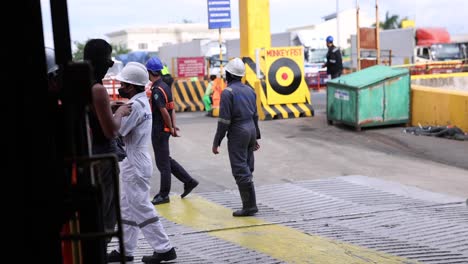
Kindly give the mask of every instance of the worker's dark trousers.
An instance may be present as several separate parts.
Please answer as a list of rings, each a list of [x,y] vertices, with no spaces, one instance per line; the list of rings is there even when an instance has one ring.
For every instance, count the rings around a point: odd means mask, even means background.
[[[116,168],[112,166],[111,162],[106,160],[100,163],[95,167],[95,171],[100,177],[100,181],[102,185],[103,193],[103,215],[104,227],[109,231],[113,231],[117,223],[116,206],[115,200],[119,198],[119,194],[114,192],[114,184],[116,184],[113,179],[114,174],[119,172],[119,167]],[[108,154],[114,151],[110,145],[94,145],[93,148],[93,154]],[[109,238],[105,242],[109,243],[111,239]]]
[[[103,188],[105,188],[104,203],[104,222],[106,229],[113,231],[117,222],[116,209],[115,199],[118,199],[119,194],[114,193],[114,187],[113,174],[116,173],[116,168],[112,167],[112,163],[105,161],[99,170],[101,171]]]
[[[340,72],[334,73],[331,74],[331,78],[333,79],[337,78],[341,76],[341,70]]]
[[[232,124],[228,132],[228,149],[232,172],[238,186],[239,192],[242,202],[242,209],[233,212],[233,216],[237,217],[240,216],[250,216],[255,214],[258,210],[256,203],[256,198],[254,184],[252,180],[252,174],[254,170],[254,154],[253,154],[256,141],[256,130],[253,121],[243,124]]]
[[[153,133],[152,138],[152,143],[157,167],[160,172],[161,181],[160,182],[160,190],[159,194],[164,197],[168,196],[170,192],[171,188],[171,173],[179,180],[185,184],[190,183],[193,179],[181,165],[176,161],[170,157],[169,145],[169,141],[170,133],[160,132],[158,133]]]
[[[255,146],[256,140],[256,130],[253,121],[248,123],[240,124],[233,124],[228,132],[228,150],[232,173],[235,179],[237,184],[246,183],[252,182],[252,174],[254,170],[254,156],[253,151]]]

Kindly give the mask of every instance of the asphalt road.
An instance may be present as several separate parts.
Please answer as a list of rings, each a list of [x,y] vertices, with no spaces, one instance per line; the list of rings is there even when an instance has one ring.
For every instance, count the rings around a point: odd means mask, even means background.
[[[342,125],[327,126],[325,112],[325,92],[312,92],[312,99],[316,112],[314,117],[265,121],[260,121],[260,128],[262,132],[261,147],[256,153],[254,180],[257,186],[299,180],[310,180],[352,175],[361,175],[395,182],[457,197],[468,198],[468,141],[458,141],[446,139],[411,135],[403,133],[403,127],[399,126],[369,128],[359,132]],[[221,152],[218,156],[211,153],[212,140],[216,129],[217,119],[204,116],[203,112],[186,112],[177,114],[181,137],[170,139],[171,156],[184,166],[187,171],[200,181],[200,185],[193,192],[217,191],[229,189],[237,189],[230,169],[225,139],[221,146]],[[152,183],[152,195],[159,191],[159,173],[155,165]],[[179,194],[183,191],[183,185],[173,176],[172,181],[172,192]]]

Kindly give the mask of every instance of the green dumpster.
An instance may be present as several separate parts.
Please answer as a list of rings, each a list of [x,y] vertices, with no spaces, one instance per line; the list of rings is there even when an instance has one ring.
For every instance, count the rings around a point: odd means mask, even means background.
[[[376,65],[357,72],[327,81],[327,120],[330,125],[335,121],[353,126],[359,131],[362,127],[376,126],[394,124],[406,124],[409,122],[410,110],[410,77],[408,69],[394,68],[380,65]]]

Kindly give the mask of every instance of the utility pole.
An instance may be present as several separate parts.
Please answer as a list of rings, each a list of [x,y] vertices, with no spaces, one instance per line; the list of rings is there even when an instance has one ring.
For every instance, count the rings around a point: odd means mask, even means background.
[[[339,14],[339,0],[336,0],[336,13],[337,29],[337,43],[338,47],[342,46],[340,44],[340,31]]]
[[[376,42],[376,46],[377,50],[376,52],[376,56],[377,62],[376,60],[377,65],[380,64],[381,59],[380,56],[380,40],[379,27],[380,21],[379,23],[378,5],[378,0],[375,0],[376,18],[376,27],[375,31],[376,37],[375,35]]]
[[[360,61],[360,33],[359,16],[359,5],[358,0],[356,0],[356,23],[357,27],[356,38],[357,56],[357,68],[358,72],[361,68]]]

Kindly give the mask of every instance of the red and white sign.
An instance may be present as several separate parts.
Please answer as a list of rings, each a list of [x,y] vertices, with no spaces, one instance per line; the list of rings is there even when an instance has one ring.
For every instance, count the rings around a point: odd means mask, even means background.
[[[178,77],[203,77],[205,72],[205,61],[204,57],[187,57],[183,58],[177,58],[177,72]]]

